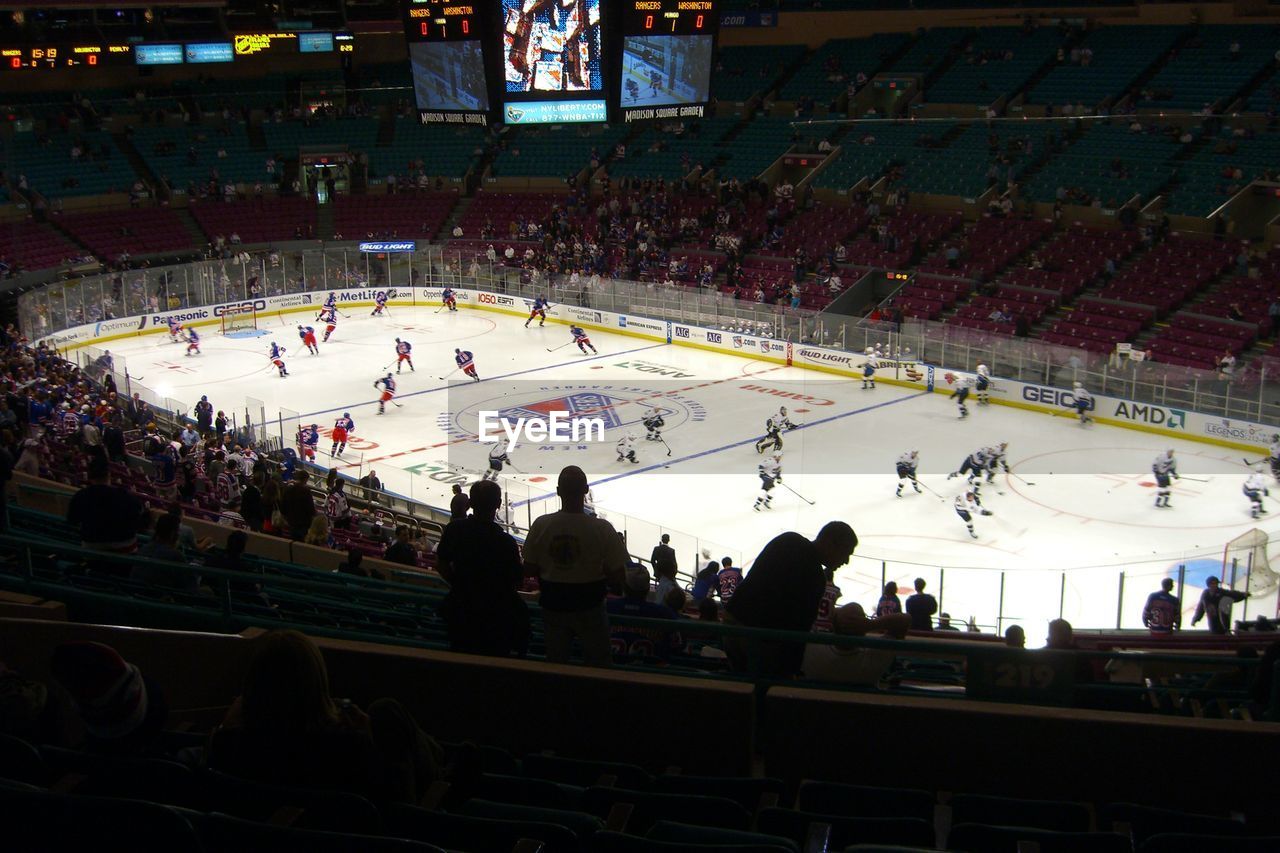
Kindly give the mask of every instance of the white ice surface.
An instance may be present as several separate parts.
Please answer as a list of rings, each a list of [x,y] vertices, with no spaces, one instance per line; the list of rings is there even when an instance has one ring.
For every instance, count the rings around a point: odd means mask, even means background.
[[[829,519],[850,521],[861,539],[856,557],[837,576],[845,597],[873,607],[883,576],[908,593],[913,577],[924,577],[954,618],[991,626],[1022,622],[1035,642],[1048,619],[1063,615],[1079,627],[1137,626],[1145,596],[1186,563],[1188,618],[1206,571],[1218,571],[1225,542],[1256,526],[1273,533],[1272,520],[1252,521],[1240,489],[1247,470],[1238,451],[1108,426],[1080,427],[1074,419],[970,402],[971,417],[961,422],[946,396],[886,385],[862,391],[860,381],[609,333],[591,332],[600,356],[579,355],[562,323],[525,329],[521,319],[493,313],[396,307],[383,319],[356,308],[317,356],[307,355],[296,334],[296,319],[261,319],[267,337],[231,339],[208,333],[200,356],[188,358],[165,334],[112,343],[111,348],[143,385],[189,406],[206,393],[215,407],[243,418],[246,398],[262,400],[269,421],[294,412],[326,429],[346,410],[357,422],[356,439],[339,465],[354,477],[373,467],[389,489],[436,505],[447,506],[451,470],[481,471],[488,451],[473,439],[477,410],[602,394],[617,426],[588,450],[517,447],[511,458],[522,473],[504,479],[518,525],[554,507],[554,473],[570,462],[587,469],[601,513],[627,532],[632,552],[645,556],[661,532],[671,532],[683,569],[691,569],[702,547],[746,565],[771,537],[789,529],[812,535]],[[972,540],[950,505],[961,483],[946,478],[974,448],[1007,440],[1013,477],[1001,474],[981,494],[994,516],[977,518],[978,540]],[[778,404],[786,404],[800,429],[785,434],[784,482],[811,502],[779,487],[769,512],[751,510],[759,490],[753,442]],[[373,383],[393,360],[396,336],[412,341],[417,372],[400,374],[397,407],[377,417]],[[1163,448],[1175,447],[1184,479],[1174,484],[1173,509],[1154,509],[1151,459]],[[894,497],[896,457],[907,449],[919,450],[921,480],[932,492]],[[645,441],[638,414],[652,401],[667,411],[666,446]],[[451,383],[454,347],[472,350],[484,383]],[[637,433],[640,465],[616,462],[613,444],[623,431]],[[271,339],[286,345],[290,377],[279,378],[265,356]],[[1275,597],[1250,603],[1249,616],[1275,612]],[[811,402],[777,398],[769,390],[808,394]],[[293,424],[272,427],[292,436]]]

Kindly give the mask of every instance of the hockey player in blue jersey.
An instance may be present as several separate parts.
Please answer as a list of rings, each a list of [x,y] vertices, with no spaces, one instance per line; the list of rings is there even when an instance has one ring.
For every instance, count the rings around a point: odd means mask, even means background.
[[[187,330],[187,339],[188,346],[185,355],[187,356],[200,354],[200,339],[198,334],[194,328]]]
[[[458,367],[467,375],[476,381],[480,381],[474,362],[473,355],[470,351],[465,351],[455,348],[455,360]]]
[[[540,317],[540,327],[545,325],[546,315],[546,311],[550,306],[548,300],[541,296],[537,296],[533,302],[529,318],[526,320],[525,327],[528,328],[531,321],[536,317]]]
[[[596,349],[585,332],[581,327],[575,325],[571,325],[570,330],[574,342],[583,354],[586,354],[588,347],[592,354],[598,354]]]
[[[457,312],[456,301],[456,293],[452,288],[446,287],[442,293],[442,306],[453,312]]]
[[[349,412],[345,412],[341,418],[336,419],[332,434],[332,441],[331,456],[340,456],[346,447],[349,436],[354,430],[354,422],[351,418]]]
[[[270,346],[269,358],[272,364],[277,368],[280,377],[285,377],[289,375],[284,363],[283,357],[287,350],[273,341]]]
[[[381,389],[379,402],[379,406],[377,414],[382,415],[385,411],[385,406],[387,402],[393,401],[396,388],[396,384],[391,373],[389,372],[384,377],[374,382],[374,387]]]
[[[325,307],[320,313],[317,319],[325,324],[325,332],[323,338],[324,343],[328,341],[332,333],[336,330],[337,320],[337,311],[336,307]]]
[[[319,438],[318,425],[313,423],[310,427],[300,429],[298,437],[299,448],[301,457],[305,461],[315,462]]]
[[[379,290],[375,295],[374,299],[375,307],[369,316],[377,316],[382,314],[386,306],[388,299],[387,292]]]
[[[182,333],[184,329],[183,325],[174,317],[169,317],[167,321],[168,332],[170,337],[171,342],[175,343],[179,342]]]
[[[336,292],[330,292],[326,298],[325,302],[323,303],[323,307],[327,309],[336,308],[337,301]]]
[[[409,342],[396,338],[396,342],[395,351],[397,355],[396,366],[396,372],[400,374],[403,363],[407,363],[412,372],[416,372],[411,357],[412,346]]]
[[[300,325],[297,327],[300,339],[309,352],[314,355],[319,355],[318,344],[316,340],[314,327]]]

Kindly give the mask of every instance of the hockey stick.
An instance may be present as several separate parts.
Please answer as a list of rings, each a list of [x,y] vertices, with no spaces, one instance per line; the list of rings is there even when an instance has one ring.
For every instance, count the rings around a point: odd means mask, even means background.
[[[546,348],[546,351],[550,353],[558,350],[572,344],[573,340],[560,346],[553,348]]]
[[[914,479],[913,482],[921,486],[930,493],[937,497],[941,501],[945,502],[945,498],[926,484]]]
[[[1207,483],[1211,481],[1208,479],[1197,478],[1186,476],[1181,476],[1177,479],[1187,480],[1192,482],[1203,483]]]
[[[445,380],[454,373],[461,368],[455,368],[444,375],[439,377],[440,380]]]
[[[441,307],[437,308],[435,312],[432,313],[437,314],[445,308],[445,305],[442,301]]]
[[[794,495],[799,498],[807,504],[811,506],[815,504],[815,501],[810,500],[801,495],[785,483],[779,483]]]
[[[667,455],[669,458],[672,454],[672,450],[668,444],[659,436],[658,439],[667,449]]]
[[[335,311],[341,316],[346,319],[350,319],[350,315],[347,314],[339,309],[335,307]]]
[[[1250,466],[1261,464],[1267,461],[1267,458],[1260,459],[1255,461],[1251,461],[1242,457],[1242,461],[1243,461],[1245,465]]]
[[[1036,485],[1034,482],[1028,481],[1020,476],[1012,472],[1008,472],[1010,476],[1019,480],[1028,486],[1032,486]]]

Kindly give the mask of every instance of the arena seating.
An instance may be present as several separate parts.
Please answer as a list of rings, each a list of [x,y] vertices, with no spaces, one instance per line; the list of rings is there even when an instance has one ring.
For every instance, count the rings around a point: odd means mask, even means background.
[[[1170,110],[1200,110],[1206,105],[1221,107],[1234,98],[1258,73],[1272,64],[1278,31],[1275,26],[1255,25],[1235,25],[1231,26],[1206,26],[1198,29],[1189,42],[1179,46],[1172,57],[1142,89],[1150,96],[1142,99],[1140,106]],[[1228,49],[1234,44],[1240,45],[1239,55],[1232,58]]]
[[[864,178],[874,179],[880,176],[890,165],[911,154],[923,140],[936,140],[950,129],[950,123],[905,123],[877,124],[869,128],[855,127],[840,140],[840,152],[837,158],[831,161],[815,179],[816,186],[835,189],[847,189]],[[922,149],[920,153],[933,153],[933,149]]]
[[[986,104],[1014,94],[1043,66],[1053,58],[1058,47],[1062,42],[1062,36],[1054,27],[1042,26],[1027,34],[1021,28],[1007,27],[982,28],[966,46],[959,59],[928,88],[925,98],[932,103]]]
[[[770,166],[787,151],[791,143],[799,137],[792,125],[793,118],[770,116],[758,114],[740,130],[724,148],[724,160],[718,170],[725,175],[742,180],[752,179]]]
[[[182,127],[139,126],[134,129],[131,137],[134,146],[152,172],[175,190],[185,190],[188,184],[200,184],[208,181],[215,169],[221,183],[254,183],[259,181],[268,184],[278,181],[284,164],[274,179],[266,172],[265,163],[273,152],[253,149],[244,127],[234,122],[224,132],[212,126]],[[218,157],[219,150],[226,152],[226,157]]]
[[[434,236],[440,229],[457,203],[458,195],[456,189],[442,192],[416,192],[409,194],[374,196],[339,196],[334,205],[334,230],[350,239],[378,236]]]
[[[304,236],[313,236],[316,222],[316,206],[311,200],[292,197],[265,202],[251,201],[228,203],[220,201],[209,201],[192,205],[189,210],[210,240],[220,236],[229,239],[233,233],[238,234],[244,243],[266,243],[282,239],[287,239],[300,233]]]
[[[1280,167],[1280,135],[1273,130],[1260,133],[1242,128],[1239,136],[1228,126],[1216,137],[1208,140],[1194,151],[1186,161],[1177,164],[1177,181],[1166,193],[1166,209],[1169,213],[1196,216],[1207,216],[1224,203],[1239,189],[1251,181],[1262,178],[1269,173],[1274,177]],[[1235,178],[1233,172],[1240,169],[1241,177]]]
[[[626,158],[607,162],[608,174],[615,179],[625,177],[674,179],[682,177],[702,163],[704,171],[713,169],[724,151],[719,147],[722,139],[739,121],[736,116],[705,118],[693,123],[681,134],[666,133],[657,127],[644,129],[628,145]],[[661,143],[660,150],[653,150],[654,143]]]
[[[112,211],[109,217],[97,212],[68,215],[58,218],[59,224],[100,258],[113,259],[125,253],[132,255],[160,254],[181,252],[192,248],[193,236],[174,211],[164,207],[155,207]]]
[[[717,101],[724,103],[744,102],[771,89],[782,72],[802,57],[806,51],[804,45],[754,45],[750,46],[730,46],[721,48],[712,77],[712,92]]]
[[[1067,140],[1061,153],[1049,160],[1026,184],[1025,194],[1038,201],[1053,202],[1060,187],[1083,194],[1086,205],[1093,199],[1100,199],[1103,207],[1116,208],[1136,195],[1147,201],[1171,178],[1176,167],[1171,161],[1182,145],[1176,139],[1164,133],[1139,134],[1131,132],[1123,125],[1095,124],[1081,132],[1078,138]]]
[[[888,63],[890,59],[907,45],[909,37],[901,33],[885,33],[858,39],[834,39],[823,44],[783,85],[779,93],[779,100],[796,101],[806,97],[814,98],[822,107],[843,94],[860,72],[870,78]]]
[[[0,261],[11,266],[16,264],[27,270],[35,270],[57,267],[69,259],[85,254],[59,232],[46,223],[20,221],[0,224]]]
[[[617,126],[594,127],[586,126],[565,125],[528,129],[504,148],[493,162],[492,174],[503,177],[554,177],[562,179],[588,168],[593,149],[602,161],[613,154],[615,146],[625,137],[628,128]]]
[[[479,150],[483,150],[485,142],[483,129],[469,126],[424,125],[414,117],[397,117],[394,122],[394,136],[389,144],[373,146],[367,150],[371,179],[383,180],[389,174],[395,174],[400,180],[409,173],[409,162],[421,160],[424,173],[432,177],[461,178],[471,171]]]
[[[1027,103],[1056,107],[1068,104],[1083,104],[1089,112],[1104,101],[1118,98],[1184,34],[1184,30],[1174,26],[1100,26],[1071,46],[1093,50],[1093,57],[1088,65],[1066,61],[1057,65],[1027,93]]]
[[[50,198],[64,198],[69,196],[127,192],[138,178],[110,134],[100,131],[82,131],[73,134],[54,132],[42,138],[28,133],[15,135],[6,140],[3,147],[8,172],[13,175],[26,175],[30,188]],[[81,154],[73,158],[73,151],[78,148]]]

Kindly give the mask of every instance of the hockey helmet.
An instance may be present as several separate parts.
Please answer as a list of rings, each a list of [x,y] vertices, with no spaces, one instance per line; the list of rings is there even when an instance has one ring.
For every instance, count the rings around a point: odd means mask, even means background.
[[[349,412],[344,412],[343,415],[344,418],[350,418],[350,416]]]
[[[311,426],[311,429],[316,430],[314,429],[318,429],[318,424],[313,423]]]

